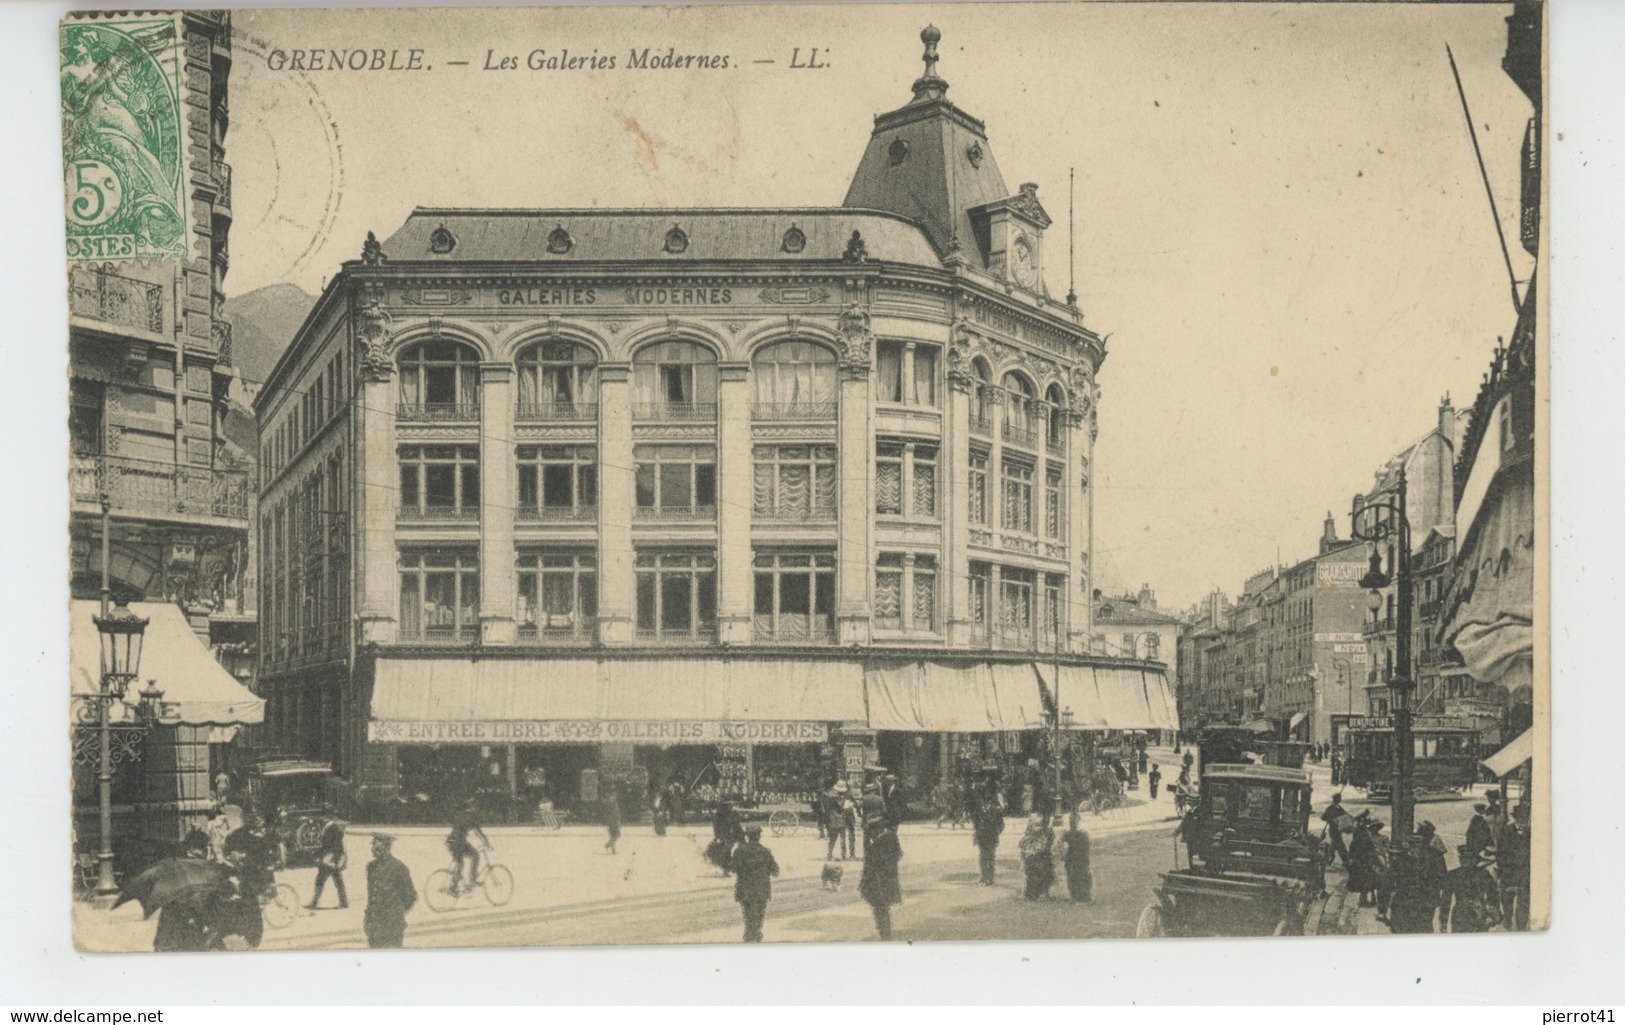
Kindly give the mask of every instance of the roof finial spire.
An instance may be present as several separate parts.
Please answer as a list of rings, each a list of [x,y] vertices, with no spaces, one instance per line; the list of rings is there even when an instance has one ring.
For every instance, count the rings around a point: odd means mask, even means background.
[[[948,83],[936,74],[936,65],[939,59],[937,52],[937,45],[941,38],[941,31],[929,23],[920,33],[920,37],[925,46],[922,58],[925,66],[923,76],[913,84],[914,98],[916,102],[942,98],[948,87]]]

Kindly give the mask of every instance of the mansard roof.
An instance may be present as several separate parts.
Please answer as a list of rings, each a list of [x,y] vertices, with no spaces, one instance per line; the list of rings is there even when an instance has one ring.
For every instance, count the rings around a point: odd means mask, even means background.
[[[891,212],[836,208],[644,208],[479,209],[419,207],[381,246],[390,261],[424,261],[463,264],[486,262],[530,262],[567,264],[603,261],[641,261],[677,266],[698,261],[814,263],[843,260],[857,231],[867,260],[941,267],[943,263],[919,225]]]

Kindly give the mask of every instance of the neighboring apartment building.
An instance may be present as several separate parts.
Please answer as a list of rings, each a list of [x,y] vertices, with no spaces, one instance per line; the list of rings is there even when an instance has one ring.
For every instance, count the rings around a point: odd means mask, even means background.
[[[275,736],[333,764],[356,801],[384,814],[411,793],[591,807],[606,780],[632,787],[673,782],[759,798],[803,794],[879,760],[917,794],[960,764],[1034,758],[1058,688],[1079,729],[1173,729],[1177,715],[1161,663],[1090,654],[1089,503],[1102,339],[1044,286],[1046,215],[1033,184],[1007,188],[982,123],[947,101],[929,29],[925,71],[906,106],[878,117],[842,208],[420,210],[332,280],[257,399],[262,439],[262,672]]]
[[[1444,653],[1434,639],[1419,636],[1424,617],[1436,628],[1442,583],[1439,577],[1449,557],[1440,551],[1453,546],[1455,533],[1454,497],[1456,452],[1468,419],[1467,413],[1456,411],[1447,395],[1437,409],[1434,428],[1387,461],[1375,475],[1373,490],[1355,498],[1356,505],[1393,491],[1402,468],[1406,478],[1413,586],[1412,676],[1419,687],[1414,696],[1418,710],[1443,699],[1437,684],[1441,683]],[[1374,716],[1388,713],[1387,685],[1395,670],[1397,611],[1397,587],[1392,583],[1382,592],[1383,606],[1365,619],[1362,629],[1368,660],[1363,711]],[[1384,570],[1393,576],[1394,545],[1384,542],[1381,553]],[[1424,659],[1434,687],[1423,686]],[[1372,548],[1365,544],[1364,551],[1368,560]]]
[[[158,844],[173,841],[209,807],[209,771],[239,724],[258,721],[259,702],[209,656],[212,645],[245,680],[249,675],[242,656],[253,635],[249,534],[254,496],[251,420],[231,413],[238,383],[231,365],[230,326],[219,316],[231,218],[231,173],[224,157],[232,37],[229,12],[190,11],[178,14],[75,16],[62,28],[88,49],[119,47],[132,31],[148,42],[152,81],[179,84],[180,94],[136,92],[100,101],[145,104],[150,118],[181,118],[187,127],[183,152],[157,154],[151,166],[184,178],[192,206],[182,211],[149,196],[148,229],[191,234],[192,260],[74,262],[69,269],[70,509],[73,693],[88,695],[100,686],[98,642],[94,622],[102,585],[104,501],[110,595],[149,619],[141,672],[115,716],[114,806],[122,835],[140,834]],[[82,728],[76,736],[74,798],[82,838],[96,811],[96,731]],[[94,133],[107,111],[93,108],[98,94],[76,92],[71,82],[64,88],[65,132]],[[147,729],[134,712],[139,693],[150,681],[167,695],[162,725]],[[141,174],[108,155],[107,177]]]

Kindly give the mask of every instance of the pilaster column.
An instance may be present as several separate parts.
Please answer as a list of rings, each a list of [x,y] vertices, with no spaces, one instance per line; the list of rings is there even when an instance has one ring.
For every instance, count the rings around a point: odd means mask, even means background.
[[[487,645],[512,645],[516,639],[515,611],[516,599],[516,556],[514,540],[517,497],[514,481],[515,473],[513,367],[506,363],[481,364],[480,392],[482,433],[480,443],[481,502],[480,513],[480,622],[482,642]]]
[[[997,562],[992,562],[989,567],[988,622],[990,649],[1003,647],[1002,640],[1004,631],[1002,597],[1002,566]]]
[[[750,396],[747,363],[724,363],[719,365],[718,498],[718,638],[726,644],[748,644],[752,642],[753,585],[751,531],[753,487]]]
[[[399,500],[399,474],[395,435],[396,396],[393,381],[394,367],[381,342],[365,345],[357,367],[361,379],[359,407],[355,409],[362,444],[355,475],[359,494],[351,505],[360,515],[360,642],[391,643],[397,639],[399,579],[395,532]]]
[[[874,563],[871,541],[873,518],[873,441],[869,346],[865,343],[860,351],[850,346],[840,368],[839,395],[839,536],[837,544],[837,632],[839,645],[867,644],[871,641],[869,590]]]
[[[1068,581],[1069,594],[1067,619],[1068,649],[1075,652],[1088,651],[1091,629],[1092,584],[1091,547],[1092,499],[1091,463],[1088,456],[1092,449],[1089,434],[1083,419],[1069,414],[1067,418],[1068,467],[1063,478],[1067,552],[1072,579]]]
[[[948,484],[943,499],[945,506],[942,510],[947,549],[942,571],[947,584],[943,591],[946,602],[943,618],[946,640],[949,647],[966,647],[970,646],[973,627],[970,614],[970,561],[968,549],[970,476],[970,438],[969,419],[972,407],[971,380],[968,373],[951,373],[948,400],[945,410],[943,461],[946,465]]]
[[[599,537],[598,568],[600,641],[607,645],[628,645],[634,641],[634,569],[631,526],[635,498],[632,429],[632,394],[629,363],[599,365]]]

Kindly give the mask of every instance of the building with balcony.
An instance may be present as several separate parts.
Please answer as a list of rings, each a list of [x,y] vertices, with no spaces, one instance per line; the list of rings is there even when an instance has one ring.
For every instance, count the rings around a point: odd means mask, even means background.
[[[591,807],[606,780],[633,788],[674,782],[715,795],[794,798],[879,761],[922,797],[940,775],[993,758],[1021,766],[1040,754],[1039,729],[1060,706],[1079,730],[1173,728],[1175,714],[1161,663],[1089,654],[1089,479],[1103,343],[1074,305],[1050,298],[1040,272],[1048,218],[1032,184],[1011,192],[1000,173],[983,123],[948,102],[929,29],[925,71],[906,106],[878,117],[842,207],[777,209],[420,209],[333,278],[261,392],[262,677],[272,730],[284,745],[333,762],[357,802],[386,812],[399,793]]]
[[[230,326],[220,314],[232,215],[225,150],[232,29],[228,12],[187,11],[152,37],[166,44],[155,66],[175,75],[188,128],[180,163],[193,202],[186,218],[194,256],[189,262],[145,261],[75,262],[69,268],[71,594],[74,601],[74,694],[92,695],[99,684],[92,617],[102,587],[104,504],[106,511],[109,585],[113,599],[179,611],[150,615],[146,648],[153,666],[169,666],[185,680],[143,670],[127,702],[150,680],[173,697],[185,693],[198,700],[170,704],[168,726],[143,731],[128,707],[115,709],[127,761],[115,775],[115,813],[122,823],[139,809],[142,828],[154,842],[172,841],[208,807],[211,762],[219,768],[227,739],[242,722],[257,721],[258,703],[241,685],[251,678],[254,631],[249,526],[255,502],[253,425],[232,367]],[[81,815],[96,815],[95,747],[86,734],[76,743],[75,810]],[[230,724],[210,718],[228,704],[237,710]],[[209,648],[226,663],[229,675],[207,657]],[[75,23],[80,32],[100,16],[89,14]],[[231,700],[207,701],[211,687]],[[80,819],[81,838],[97,833]]]
[[[1470,419],[1455,460],[1455,553],[1439,616],[1441,641],[1459,655],[1477,693],[1463,700],[1507,705],[1507,738],[1531,729],[1534,723],[1536,682],[1537,476],[1535,467],[1537,443],[1538,284],[1546,274],[1546,262],[1539,259],[1543,124],[1542,73],[1543,6],[1519,1],[1509,17],[1503,69],[1533,105],[1523,143],[1519,241],[1536,264],[1521,296],[1509,344],[1497,345],[1470,412]]]
[[[1402,468],[1407,481],[1407,511],[1414,578],[1413,594],[1412,671],[1419,689],[1415,692],[1416,709],[1435,707],[1442,701],[1447,652],[1437,642],[1438,617],[1444,582],[1441,575],[1449,557],[1440,553],[1453,549],[1455,534],[1454,495],[1456,453],[1468,421],[1467,413],[1455,410],[1448,395],[1438,405],[1434,427],[1385,463],[1374,475],[1373,490],[1356,498],[1355,505],[1393,490]],[[1367,650],[1364,712],[1382,716],[1389,711],[1388,683],[1395,673],[1397,615],[1397,587],[1392,583],[1382,591],[1382,606],[1367,618],[1362,628]],[[1394,547],[1390,542],[1381,553],[1385,567],[1393,566]],[[1424,620],[1433,634],[1422,635]]]

